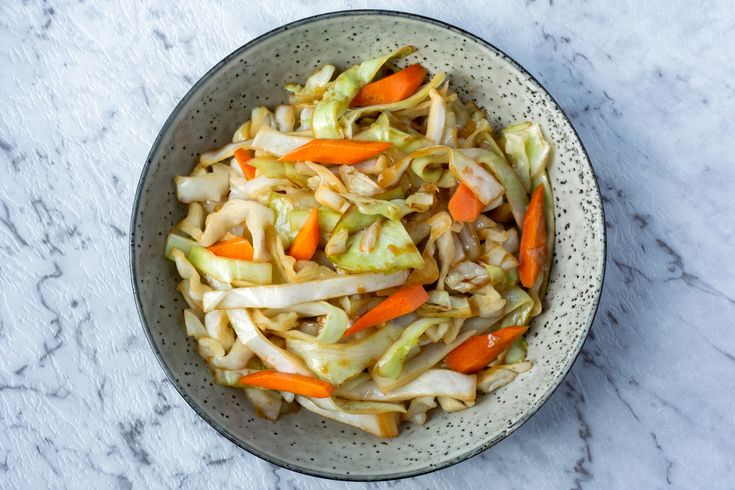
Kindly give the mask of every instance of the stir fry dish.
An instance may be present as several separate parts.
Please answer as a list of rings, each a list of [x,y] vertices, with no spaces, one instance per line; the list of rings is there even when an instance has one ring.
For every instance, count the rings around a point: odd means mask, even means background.
[[[552,149],[537,124],[525,121],[494,132],[484,111],[454,93],[444,72],[430,73],[419,63],[400,69],[395,64],[414,50],[409,46],[337,73],[333,65],[324,65],[302,84],[286,83],[289,103],[271,109],[258,106],[236,131],[229,145],[201,154],[190,175],[175,177],[177,200],[188,205],[188,215],[168,234],[165,255],[174,262],[181,278],[178,289],[188,305],[183,314],[187,335],[193,337],[216,382],[243,391],[260,416],[272,420],[301,408],[382,437],[397,436],[402,421],[423,425],[432,408],[453,412],[473,407],[479,394],[494,391],[531,368],[525,336],[532,318],[540,314],[550,271],[554,239],[553,199],[546,169]]]

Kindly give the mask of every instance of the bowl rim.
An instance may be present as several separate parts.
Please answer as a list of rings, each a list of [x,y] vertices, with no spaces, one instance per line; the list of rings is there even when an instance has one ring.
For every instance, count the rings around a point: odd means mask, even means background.
[[[486,40],[450,23],[415,13],[380,9],[357,9],[327,12],[299,19],[282,25],[258,36],[234,50],[211,68],[193,85],[176,105],[162,126],[147,156],[139,177],[134,198],[129,228],[129,263],[133,294],[139,318],[149,344],[160,366],[176,390],[199,417],[222,436],[247,452],[277,466],[306,475],[333,480],[373,482],[404,479],[427,474],[446,468],[467,460],[494,446],[517,430],[536,413],[552,396],[562,384],[576,361],[587,339],[598,310],[605,279],[607,256],[607,234],[604,205],[597,177],[586,149],[570,118],[551,94],[532,74],[505,52]],[[584,334],[577,342],[574,353],[552,386],[519,418],[508,428],[498,435],[459,455],[436,464],[429,464],[421,469],[376,475],[364,474],[340,474],[303,467],[264,453],[236,437],[210,417],[188,395],[183,387],[177,382],[157,346],[144,314],[138,286],[138,279],[135,266],[136,252],[135,242],[136,226],[143,189],[143,183],[149,172],[154,154],[158,149],[163,138],[186,103],[190,100],[200,87],[232,59],[252,47],[270,38],[295,27],[311,24],[322,20],[350,16],[379,16],[403,18],[430,24],[467,38],[496,53],[526,77],[544,94],[569,124],[593,176],[592,183],[597,195],[602,223],[602,261],[600,274],[597,279],[598,288],[591,313],[586,321]]]

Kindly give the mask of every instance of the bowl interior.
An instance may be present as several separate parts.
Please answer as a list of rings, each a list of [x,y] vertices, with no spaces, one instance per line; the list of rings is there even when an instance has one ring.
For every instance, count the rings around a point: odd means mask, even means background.
[[[277,464],[319,476],[353,479],[384,479],[417,474],[452,464],[483,450],[506,436],[537,410],[564,377],[582,345],[596,309],[604,266],[604,219],[595,179],[583,148],[569,122],[548,95],[530,76],[499,52],[471,36],[435,22],[402,14],[363,12],[324,16],[282,27],[241,48],[220,63],[191,90],[168,121],[154,145],[141,178],[132,224],[132,265],[139,306],[151,343],[175,385],[192,407],[219,431],[246,449]],[[446,71],[452,87],[466,100],[473,99],[487,111],[495,127],[530,119],[540,123],[555,147],[550,173],[557,212],[556,250],[544,314],[534,320],[528,339],[533,369],[499,391],[481,397],[473,408],[452,415],[436,410],[425,426],[403,425],[400,437],[385,441],[303,411],[272,423],[256,417],[241,392],[214,384],[193,343],[185,337],[182,314],[185,303],[176,290],[178,279],[174,266],[163,257],[165,234],[185,215],[185,207],[175,199],[173,176],[189,173],[200,153],[227,143],[240,123],[250,117],[250,111],[258,105],[272,105],[285,101],[284,82],[301,82],[316,68],[328,62],[341,68],[410,43],[420,49],[402,63],[422,62],[431,72]]]

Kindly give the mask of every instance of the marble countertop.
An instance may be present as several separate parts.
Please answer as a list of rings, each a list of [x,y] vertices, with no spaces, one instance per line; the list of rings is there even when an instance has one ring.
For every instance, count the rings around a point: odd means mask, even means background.
[[[300,475],[268,464],[234,446],[199,419],[168,382],[144,338],[134,305],[128,273],[128,226],[135,185],[150,145],[174,105],[209,67],[248,40],[286,22],[321,12],[366,7],[411,11],[453,23],[492,42],[515,58],[544,84],[570,116],[588,150],[600,181],[607,219],[609,256],[606,282],[598,314],[587,343],[563,386],[528,423],[490,451],[443,471],[401,482],[400,488],[664,488],[731,488],[735,479],[735,383],[735,336],[730,322],[735,314],[733,155],[735,88],[732,80],[733,6],[725,0],[695,6],[685,1],[615,2],[604,9],[583,1],[468,2],[372,1],[299,2],[287,0],[194,6],[195,2],[2,2],[0,9],[0,354],[0,488],[209,488],[340,489],[346,485]],[[396,482],[368,485],[386,489]]]

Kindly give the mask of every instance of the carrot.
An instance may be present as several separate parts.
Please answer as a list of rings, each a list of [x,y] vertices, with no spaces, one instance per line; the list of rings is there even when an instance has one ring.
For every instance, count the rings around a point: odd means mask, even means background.
[[[280,161],[307,161],[330,164],[355,164],[376,156],[391,146],[391,142],[367,141],[336,139],[314,139],[279,158]]]
[[[454,221],[461,222],[474,222],[481,212],[484,207],[483,203],[476,197],[472,190],[463,183],[460,183],[450,200],[448,206],[449,211]]]
[[[547,252],[546,237],[546,227],[544,211],[544,187],[542,183],[533,190],[530,202],[523,221],[523,227],[519,251],[519,264],[518,271],[521,282],[525,288],[533,287],[541,270],[544,266]]]
[[[491,333],[471,337],[450,352],[445,358],[446,363],[452,370],[466,374],[480,370],[496,358],[505,350],[510,347],[515,340],[526,332],[529,327],[523,326],[508,326]]]
[[[310,260],[314,254],[317,248],[319,242],[320,234],[318,219],[318,212],[317,208],[313,208],[310,213],[307,219],[297,234],[288,251],[288,254],[298,260]]]
[[[305,396],[320,398],[326,398],[330,396],[334,388],[332,384],[313,377],[290,373],[286,373],[270,370],[263,370],[242,376],[239,380],[239,384],[243,384],[250,385],[272,390],[285,391]]]
[[[253,156],[247,151],[241,148],[235,149],[234,155],[244,175],[247,180],[252,180],[255,176],[257,168],[247,163]]]
[[[427,71],[421,65],[415,64],[401,70],[393,74],[376,81],[363,86],[356,96],[351,101],[351,107],[357,107],[391,103],[400,101],[414,94],[423,81]]]
[[[249,260],[253,260],[254,249],[248,240],[242,237],[237,237],[231,239],[220,241],[208,247],[208,250],[218,256],[234,259]]]
[[[414,311],[427,301],[430,297],[421,284],[412,284],[402,288],[388,297],[376,306],[367,312],[352,324],[352,326],[345,331],[344,337],[346,337],[360,331],[380,324]]]

